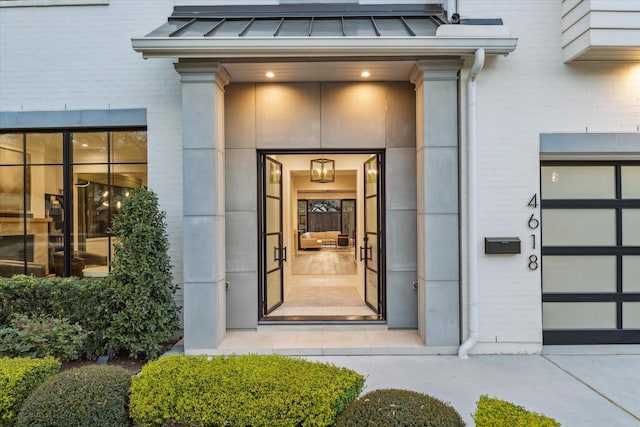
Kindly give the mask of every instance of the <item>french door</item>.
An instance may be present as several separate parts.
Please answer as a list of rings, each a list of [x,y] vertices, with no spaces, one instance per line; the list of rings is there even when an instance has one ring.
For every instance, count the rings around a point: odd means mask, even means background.
[[[283,283],[284,263],[287,257],[287,248],[283,246],[282,191],[282,164],[274,159],[262,155],[261,167],[262,211],[260,227],[260,248],[262,264],[261,272],[262,274],[260,302],[261,317],[267,315],[283,303]]]
[[[382,320],[384,315],[383,311],[384,303],[384,290],[382,285],[381,274],[383,263],[383,256],[380,225],[381,221],[381,181],[380,174],[382,166],[381,155],[376,154],[364,163],[364,223],[363,244],[360,248],[360,261],[364,263],[364,280],[365,302]]]

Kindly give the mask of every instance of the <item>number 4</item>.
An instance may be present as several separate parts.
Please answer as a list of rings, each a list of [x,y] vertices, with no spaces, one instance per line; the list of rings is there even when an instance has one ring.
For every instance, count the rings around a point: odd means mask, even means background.
[[[538,204],[537,199],[537,194],[534,194],[530,200],[527,206],[535,208],[537,208]]]

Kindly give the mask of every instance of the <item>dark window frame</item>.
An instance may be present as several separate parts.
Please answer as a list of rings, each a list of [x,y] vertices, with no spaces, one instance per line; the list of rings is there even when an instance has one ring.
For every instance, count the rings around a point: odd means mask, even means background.
[[[22,135],[22,142],[23,160],[21,164],[9,165],[0,165],[0,174],[3,166],[16,167],[23,167],[23,182],[27,182],[27,172],[29,167],[40,167],[53,166],[62,168],[63,194],[73,194],[73,167],[78,165],[87,166],[107,166],[107,188],[112,188],[112,166],[117,165],[144,165],[148,166],[148,157],[146,162],[112,162],[111,134],[123,132],[148,132],[147,126],[101,126],[97,127],[34,128],[9,128],[0,130],[0,134],[7,134]],[[73,163],[73,134],[90,133],[98,133],[104,131],[107,135],[107,162]],[[27,152],[27,139],[29,134],[58,134],[62,136],[62,163],[34,163],[28,161]],[[62,236],[64,249],[63,256],[63,262],[64,270],[62,276],[67,277],[72,276],[72,260],[75,249],[73,243],[73,227],[74,223],[72,197],[63,197],[63,206],[64,216]],[[27,218],[26,213],[28,209],[27,203],[28,197],[26,185],[22,193],[24,214],[22,223],[23,249],[26,253],[28,243],[27,234]],[[22,273],[27,275],[29,263],[25,256],[23,263]],[[112,217],[111,208],[108,213],[108,220],[110,225]],[[111,254],[109,254],[108,265],[111,261]],[[108,235],[109,245],[112,237]]]

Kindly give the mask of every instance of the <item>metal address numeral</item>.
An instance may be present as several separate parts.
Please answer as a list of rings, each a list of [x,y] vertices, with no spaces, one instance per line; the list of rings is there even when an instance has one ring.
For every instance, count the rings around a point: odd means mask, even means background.
[[[534,254],[529,256],[528,261],[528,268],[532,271],[537,270],[539,266],[538,261],[538,257]],[[528,227],[532,230],[536,229],[540,226],[540,222],[535,216],[535,212],[529,218],[528,223]],[[532,208],[537,209],[538,206],[537,193],[532,196],[527,205],[527,206]],[[536,235],[531,233],[532,243],[532,249],[535,250],[536,248]]]

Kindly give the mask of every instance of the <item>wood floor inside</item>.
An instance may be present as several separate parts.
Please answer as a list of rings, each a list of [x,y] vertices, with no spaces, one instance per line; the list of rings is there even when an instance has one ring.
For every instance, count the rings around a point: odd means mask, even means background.
[[[376,319],[376,314],[364,301],[362,277],[358,275],[354,247],[347,248],[325,248],[313,250],[299,250],[291,259],[290,273],[285,275],[285,291],[283,304],[267,316],[264,320],[303,320],[311,318],[333,320],[372,320]]]

